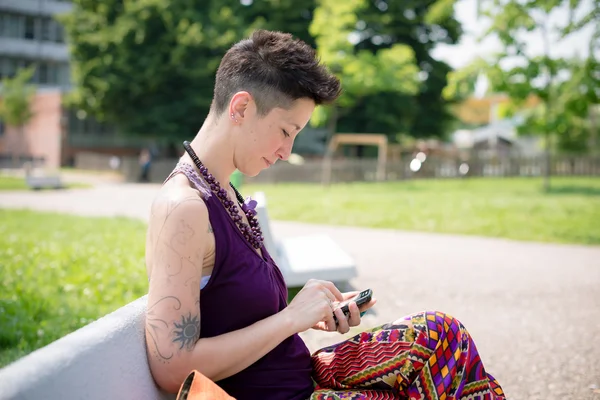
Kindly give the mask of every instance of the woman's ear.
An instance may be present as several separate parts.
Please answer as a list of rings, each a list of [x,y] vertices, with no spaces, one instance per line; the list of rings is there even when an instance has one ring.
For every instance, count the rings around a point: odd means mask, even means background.
[[[245,91],[241,91],[234,94],[231,99],[229,107],[229,115],[234,122],[241,122],[247,115],[247,113],[253,104],[254,103],[251,94]]]

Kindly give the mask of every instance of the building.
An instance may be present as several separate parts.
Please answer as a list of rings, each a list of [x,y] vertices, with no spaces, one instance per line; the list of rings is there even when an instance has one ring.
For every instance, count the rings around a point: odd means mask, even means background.
[[[72,7],[71,1],[45,0],[0,0],[0,78],[14,75],[18,68],[29,66],[33,64],[37,66],[33,82],[41,88],[65,88],[69,86],[69,55],[62,26],[54,17],[70,11]]]
[[[117,136],[115,129],[98,122],[82,113],[67,109],[63,105],[64,96],[70,91],[69,50],[63,28],[56,17],[72,10],[73,6],[72,1],[60,0],[0,0],[0,80],[5,77],[12,77],[19,69],[34,65],[36,67],[32,82],[38,89],[32,103],[33,118],[22,130],[7,126],[0,121],[0,166],[20,167],[24,161],[38,161],[48,168],[56,168],[63,165],[73,165],[78,154],[96,153],[121,156],[137,154],[142,146],[147,145],[144,140]]]
[[[44,160],[47,166],[58,167],[61,163],[62,129],[62,94],[69,89],[70,74],[69,69],[69,53],[62,25],[54,17],[70,11],[72,7],[71,1],[45,0],[0,0],[0,78],[11,77],[21,68],[35,65],[35,72],[32,80],[38,89],[32,103],[33,118],[22,131],[12,127],[0,126],[0,152],[5,160],[15,161],[19,164],[31,158],[39,158]]]

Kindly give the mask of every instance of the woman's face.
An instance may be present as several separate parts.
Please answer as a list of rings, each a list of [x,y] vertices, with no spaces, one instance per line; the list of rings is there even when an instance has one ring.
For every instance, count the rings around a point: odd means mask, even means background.
[[[278,159],[287,160],[291,153],[293,144],[296,137],[309,121],[315,106],[314,100],[303,98],[293,102],[290,109],[274,108],[265,116],[257,115],[255,103],[251,100],[246,104],[244,109],[237,108],[233,119],[238,121],[234,123],[240,127],[236,132],[234,155],[234,162],[237,169],[247,176],[256,176],[263,170],[274,164]]]

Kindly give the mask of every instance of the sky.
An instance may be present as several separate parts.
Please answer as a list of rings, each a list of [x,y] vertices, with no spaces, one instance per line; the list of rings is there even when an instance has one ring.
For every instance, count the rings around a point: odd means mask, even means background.
[[[498,39],[490,38],[478,43],[477,38],[485,29],[487,25],[486,20],[477,18],[477,0],[458,0],[455,6],[455,15],[462,24],[464,33],[458,45],[438,45],[433,52],[433,57],[446,62],[452,67],[457,68],[466,66],[478,56],[486,56],[501,49]],[[588,48],[593,32],[593,28],[590,23],[587,28],[557,43],[555,36],[552,41],[551,52],[552,57],[563,56],[572,56],[576,54],[586,57],[589,53]],[[528,56],[538,55],[543,53],[543,41],[539,31],[525,36]],[[551,13],[551,23],[564,26],[568,18],[566,7]],[[588,12],[593,6],[594,0],[583,0],[578,15]]]

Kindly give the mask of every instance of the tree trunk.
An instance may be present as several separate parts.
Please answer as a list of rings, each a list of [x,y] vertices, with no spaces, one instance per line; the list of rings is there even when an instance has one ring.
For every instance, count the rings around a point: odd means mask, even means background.
[[[25,135],[24,129],[24,125],[20,125],[16,127],[17,129],[17,137],[14,143],[12,154],[12,160],[13,168],[20,168],[23,166],[19,164],[20,154],[27,154],[28,144]]]
[[[327,126],[328,136],[326,142],[328,144],[332,137],[336,134],[337,128],[338,114],[338,110],[337,103],[333,103],[331,106],[331,111],[328,122]]]
[[[329,149],[330,143],[333,137],[336,133],[337,127],[338,111],[336,102],[331,105],[331,113],[329,116],[327,127],[327,133],[325,145],[325,153],[323,159],[321,177],[322,184],[328,186],[331,182],[332,165],[333,153]]]
[[[548,63],[546,66],[548,77],[547,86],[548,84],[548,98],[545,105],[546,126],[545,139],[545,154],[544,181],[543,186],[545,191],[549,191],[551,184],[551,138],[553,133],[548,125],[549,121],[555,119],[552,115],[553,110],[554,90],[553,86],[554,82],[554,72]],[[545,13],[543,24],[540,25],[543,37],[544,51],[544,55],[549,60],[550,56],[549,19],[549,14]]]
[[[549,131],[547,131],[545,137],[544,165],[544,176],[543,187],[546,192],[550,190],[551,182],[550,183],[551,175],[551,167],[552,163],[551,156],[551,135]]]
[[[588,144],[589,149],[592,156],[596,156],[599,150],[598,143],[598,128],[597,123],[600,113],[598,113],[598,109],[594,105],[590,104],[588,107],[588,117],[590,121],[590,136]]]

